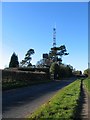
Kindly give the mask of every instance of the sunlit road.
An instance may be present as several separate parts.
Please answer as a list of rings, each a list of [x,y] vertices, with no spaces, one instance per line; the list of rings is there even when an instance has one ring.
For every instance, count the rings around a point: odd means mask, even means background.
[[[5,91],[2,93],[2,106],[3,118],[25,118],[26,116],[34,111],[41,105],[50,99],[57,91],[66,86],[75,80],[75,78],[73,78],[69,80],[55,81],[53,81],[48,83],[40,84],[27,87],[16,89]]]

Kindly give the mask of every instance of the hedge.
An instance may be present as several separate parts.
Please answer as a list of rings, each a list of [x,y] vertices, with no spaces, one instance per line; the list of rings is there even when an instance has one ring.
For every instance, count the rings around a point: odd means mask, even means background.
[[[6,70],[1,70],[0,71],[2,71],[2,85],[4,89],[4,86],[8,86],[12,84],[22,84],[25,85],[23,84],[27,85],[25,84],[29,85],[28,84],[45,82],[46,80],[46,82],[50,80],[50,78],[49,74],[48,74],[44,72],[37,72],[23,71],[11,69],[9,70],[10,69]]]

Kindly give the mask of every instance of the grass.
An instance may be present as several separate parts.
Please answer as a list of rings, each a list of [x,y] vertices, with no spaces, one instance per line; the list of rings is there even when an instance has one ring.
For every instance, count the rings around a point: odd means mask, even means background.
[[[20,87],[27,86],[27,83],[19,81],[15,82],[17,81],[13,82],[10,82],[2,83],[2,90],[7,90],[16,88]]]
[[[3,83],[2,81],[2,90],[8,90],[18,88],[32,85],[45,83],[48,82],[52,81],[51,80],[43,81],[39,80],[41,81],[29,81],[31,82],[25,81],[16,81]]]
[[[46,103],[40,107],[33,113],[27,117],[27,119],[38,120],[45,118],[45,119],[49,119],[49,118],[53,120],[57,119],[62,120],[64,119],[65,120],[66,117],[67,120],[71,120],[74,119],[77,105],[78,105],[78,101],[80,93],[80,88],[81,80],[76,80],[76,81],[72,83],[58,92],[57,93],[57,94]]]
[[[84,82],[86,88],[90,95],[90,77],[89,77],[85,79]]]

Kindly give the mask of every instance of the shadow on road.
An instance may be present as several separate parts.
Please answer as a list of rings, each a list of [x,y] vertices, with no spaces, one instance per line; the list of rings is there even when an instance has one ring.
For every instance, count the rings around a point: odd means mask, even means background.
[[[58,80],[47,83],[42,84],[38,85],[36,85],[28,87],[17,89],[16,90],[4,91],[2,94],[2,112],[5,113],[3,112],[7,111],[13,107],[19,106],[18,107],[34,100],[40,97],[44,96],[44,95],[49,93],[49,94],[53,92],[53,93],[57,91],[66,86],[75,80],[75,79],[73,80],[66,80],[58,81]]]

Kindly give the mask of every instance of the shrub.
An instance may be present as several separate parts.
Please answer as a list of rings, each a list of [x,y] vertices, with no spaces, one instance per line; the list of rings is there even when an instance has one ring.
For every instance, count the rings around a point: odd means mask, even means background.
[[[56,79],[59,73],[59,65],[58,64],[54,62],[54,63],[51,64],[50,71],[51,74],[54,74],[54,79]]]

